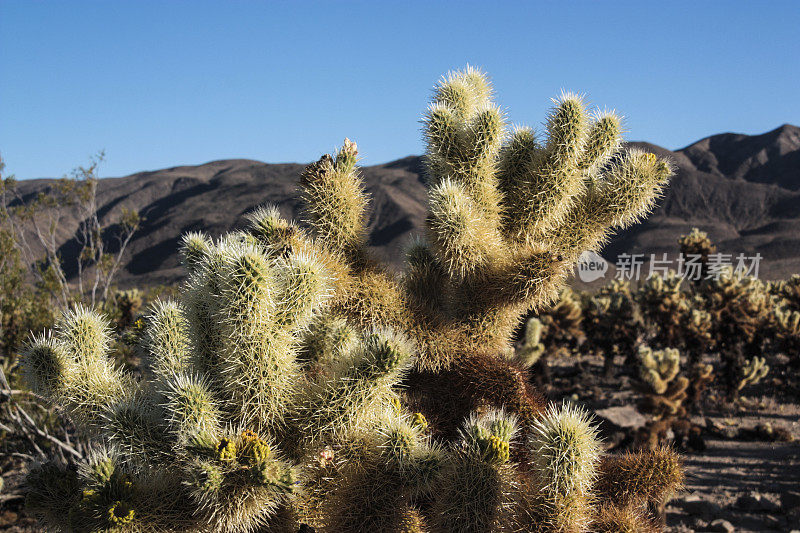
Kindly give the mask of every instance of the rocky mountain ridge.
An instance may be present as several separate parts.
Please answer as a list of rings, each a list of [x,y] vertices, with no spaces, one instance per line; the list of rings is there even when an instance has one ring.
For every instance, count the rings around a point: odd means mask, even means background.
[[[677,237],[696,226],[708,232],[724,253],[761,254],[762,277],[783,277],[800,271],[800,128],[788,124],[761,135],[723,134],[708,137],[675,152],[645,142],[629,144],[672,159],[677,172],[658,208],[645,221],[616,235],[601,254],[613,263],[620,253],[675,254]],[[284,215],[297,220],[300,216],[296,187],[302,164],[269,164],[256,161],[236,159],[137,173],[126,177],[102,179],[97,190],[101,218],[113,221],[122,207],[137,209],[144,218],[141,228],[133,238],[119,280],[120,287],[177,282],[183,274],[178,262],[177,249],[181,234],[199,229],[216,236],[242,224],[243,215],[262,204],[276,204]],[[410,156],[392,162],[363,168],[364,181],[372,198],[370,220],[370,245],[376,254],[399,268],[402,263],[402,250],[412,234],[422,231],[427,206],[422,157]],[[73,237],[78,221],[67,218],[59,229],[63,255],[68,261],[75,247]],[[19,190],[26,199],[48,186],[49,180],[28,180],[20,182]]]

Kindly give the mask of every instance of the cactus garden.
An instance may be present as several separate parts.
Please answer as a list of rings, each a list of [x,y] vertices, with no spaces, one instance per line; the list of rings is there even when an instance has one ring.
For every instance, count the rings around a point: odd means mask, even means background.
[[[625,143],[621,116],[591,107],[583,96],[565,92],[553,99],[542,133],[514,124],[498,104],[488,74],[469,66],[441,77],[422,116],[427,207],[424,226],[406,246],[402,270],[387,264],[369,247],[371,207],[357,144],[346,138],[337,150],[304,167],[297,179],[300,216],[294,221],[269,202],[245,212],[237,226],[219,234],[190,230],[178,242],[183,281],[170,287],[113,288],[114,256],[92,240],[79,255],[78,267],[104,272],[92,289],[71,287],[57,250],[37,266],[27,308],[3,308],[2,449],[16,470],[11,499],[34,530],[71,532],[392,533],[558,533],[682,531],[719,527],[727,505],[686,496],[711,469],[701,465],[720,443],[747,441],[789,446],[796,437],[800,326],[800,276],[767,282],[728,268],[711,276],[716,244],[697,228],[675,241],[674,250],[699,258],[699,279],[686,280],[673,271],[635,281],[617,280],[588,290],[574,284],[574,268],[584,250],[601,251],[613,234],[646,218],[670,184],[673,162]],[[27,214],[3,199],[4,238],[17,235],[12,218]],[[116,231],[135,233],[139,216],[130,212]],[[773,500],[752,497],[743,503],[765,513]],[[19,278],[7,278],[6,294],[16,294]],[[764,422],[759,414],[770,410],[782,423]],[[5,179],[2,193],[12,195],[14,183]],[[98,222],[86,235],[103,234]],[[796,460],[796,447],[780,451]]]

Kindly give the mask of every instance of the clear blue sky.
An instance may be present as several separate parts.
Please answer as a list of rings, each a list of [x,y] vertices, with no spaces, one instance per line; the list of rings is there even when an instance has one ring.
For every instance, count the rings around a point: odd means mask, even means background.
[[[678,148],[710,134],[727,131],[761,133],[787,122],[800,124],[800,1],[675,1],[463,2],[391,0],[310,2],[176,1],[66,1],[0,0],[0,150],[10,172],[21,178],[60,176],[103,147],[108,155],[101,174],[109,176],[225,158],[249,158],[272,162],[307,162],[336,147],[346,135],[357,141],[367,165],[422,152],[418,121],[434,83],[447,70],[470,64],[482,67],[492,76],[500,103],[513,121],[539,127],[552,97],[564,89],[586,93],[592,103],[618,110],[627,117],[628,138]]]

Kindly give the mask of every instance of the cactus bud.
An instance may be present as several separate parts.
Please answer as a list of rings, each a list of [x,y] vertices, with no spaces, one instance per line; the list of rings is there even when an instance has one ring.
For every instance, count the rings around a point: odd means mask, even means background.
[[[226,462],[231,462],[236,460],[236,445],[234,441],[227,438],[221,438],[217,445],[217,457],[219,461]]]
[[[411,425],[418,427],[423,431],[427,429],[429,424],[425,416],[422,413],[416,412],[412,415]]]
[[[354,170],[357,163],[358,155],[357,144],[347,138],[345,138],[343,145],[335,157],[334,165],[336,170],[342,172],[350,172]]]

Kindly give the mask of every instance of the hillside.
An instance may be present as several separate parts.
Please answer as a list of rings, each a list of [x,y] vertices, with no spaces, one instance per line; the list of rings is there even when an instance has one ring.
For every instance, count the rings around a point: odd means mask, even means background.
[[[671,158],[678,171],[657,210],[644,222],[617,235],[602,252],[612,263],[620,253],[675,253],[677,237],[695,225],[708,232],[724,253],[762,254],[761,277],[780,277],[800,272],[800,127],[785,125],[762,135],[721,134],[709,137],[674,152],[644,142],[631,144]],[[300,218],[295,186],[303,164],[270,164],[249,160],[222,160],[195,166],[184,166],[101,180],[97,197],[102,218],[113,219],[122,207],[138,209],[145,221],[131,242],[125,269],[119,276],[120,285],[176,282],[182,275],[176,252],[181,233],[198,229],[217,235],[241,224],[243,214],[264,203],[277,204],[285,217]],[[378,255],[398,266],[402,263],[402,249],[412,233],[419,231],[424,222],[426,194],[420,157],[410,156],[390,163],[363,168],[363,176],[373,200],[369,224],[371,246]],[[75,256],[71,239],[78,220],[67,220],[60,230],[63,257]],[[49,180],[21,181],[20,190],[27,199],[47,185]]]

